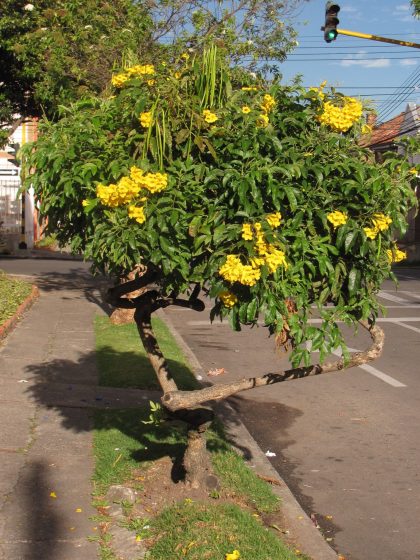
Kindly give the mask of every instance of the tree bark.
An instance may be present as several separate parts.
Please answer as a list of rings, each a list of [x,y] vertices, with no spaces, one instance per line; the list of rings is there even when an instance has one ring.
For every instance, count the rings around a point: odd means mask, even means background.
[[[134,318],[145,350],[163,391],[162,403],[171,415],[184,421],[189,425],[187,449],[184,456],[185,482],[192,488],[206,487],[215,489],[218,480],[212,474],[211,463],[206,448],[205,432],[213,417],[211,409],[198,406],[205,402],[223,399],[242,391],[285,381],[339,371],[364,364],[378,358],[382,352],[384,341],[384,333],[380,326],[359,322],[370,334],[373,343],[366,351],[353,354],[347,364],[343,357],[335,361],[292,369],[277,373],[269,373],[261,377],[247,378],[227,384],[220,384],[191,391],[180,391],[171,375],[164,357],[160,349],[151,324],[151,315],[155,310],[172,305],[184,306],[201,312],[204,308],[204,304],[198,297],[200,289],[197,285],[189,300],[172,297],[164,297],[156,290],[149,290],[134,298],[123,296],[146,286],[156,278],[156,271],[147,271],[144,275],[109,290],[107,301],[117,307],[136,308]]]
[[[373,341],[371,346],[364,352],[354,353],[346,364],[343,357],[337,361],[297,368],[277,373],[269,373],[261,377],[251,378],[245,378],[241,380],[227,384],[220,384],[198,390],[190,391],[172,391],[163,395],[162,400],[165,407],[172,411],[190,407],[209,401],[223,399],[242,391],[275,383],[297,379],[325,373],[330,373],[365,364],[375,359],[381,355],[385,336],[383,331],[378,325],[370,326],[365,322],[360,322],[369,332]]]
[[[140,338],[164,394],[171,392],[178,392],[178,388],[170,372],[166,361],[160,349],[152,327],[151,320],[152,313],[159,308],[171,305],[177,305],[200,310],[204,310],[204,304],[198,299],[199,291],[199,286],[194,289],[189,300],[185,300],[173,297],[167,298],[162,298],[157,290],[144,291],[154,276],[150,270],[139,277],[123,283],[108,291],[107,301],[117,307],[125,309],[135,309],[134,316]],[[188,410],[168,411],[170,415],[187,423],[188,427],[187,445],[183,459],[183,466],[185,473],[185,483],[189,488],[196,489],[202,488],[213,489],[218,486],[218,482],[213,473],[210,457],[206,448],[206,438],[205,433],[214,416],[213,411],[207,407],[188,407]]]

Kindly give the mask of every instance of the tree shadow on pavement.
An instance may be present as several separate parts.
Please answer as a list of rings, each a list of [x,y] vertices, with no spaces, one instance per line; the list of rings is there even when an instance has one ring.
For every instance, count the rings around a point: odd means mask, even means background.
[[[68,530],[66,530],[64,520],[54,507],[54,501],[49,497],[51,489],[47,477],[48,466],[44,460],[36,460],[31,462],[23,472],[18,484],[14,490],[12,498],[7,501],[2,512],[5,522],[5,532],[8,536],[7,543],[3,543],[6,556],[3,558],[19,558],[31,560],[54,560],[58,557],[57,550],[60,546],[60,540],[67,537]]]
[[[117,430],[129,439],[127,451],[134,462],[153,460],[170,457],[174,465],[172,477],[176,483],[179,479],[179,471],[177,467],[184,451],[185,427],[178,422],[167,422],[163,430],[142,422],[148,421],[150,412],[149,400],[160,401],[161,392],[154,390],[158,387],[155,374],[147,358],[131,352],[116,352],[113,348],[105,347],[99,350],[99,356],[91,352],[81,354],[78,362],[64,359],[27,366],[28,378],[30,382],[27,391],[35,402],[43,407],[51,408],[58,412],[63,427],[76,433],[91,430],[91,424],[85,421],[85,416],[77,413],[77,408],[93,410],[96,429],[107,431]],[[247,391],[246,396],[238,395],[230,398],[228,403],[218,403],[218,409],[228,425],[235,426],[243,421],[264,451],[275,449],[277,456],[271,461],[309,516],[313,511],[313,500],[304,490],[302,480],[296,473],[299,467],[287,458],[285,450],[295,442],[288,435],[289,428],[303,412],[279,403],[252,399],[252,395]],[[140,385],[152,389],[144,391],[134,388],[103,387],[97,384],[97,364],[111,359],[122,373],[119,385],[124,384],[124,369],[129,365],[131,381],[133,364],[139,373]],[[243,442],[234,440],[230,442],[246,460],[253,461],[252,450]],[[167,360],[171,371],[181,370],[186,366],[173,360]],[[341,529],[328,522],[328,536]],[[132,411],[138,407],[138,414],[133,417]],[[273,433],[273,416],[276,428]]]

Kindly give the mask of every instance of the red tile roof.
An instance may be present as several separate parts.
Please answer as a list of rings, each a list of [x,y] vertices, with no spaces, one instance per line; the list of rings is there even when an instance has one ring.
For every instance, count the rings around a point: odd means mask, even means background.
[[[402,132],[402,127],[404,122],[405,112],[403,112],[398,115],[390,120],[385,122],[374,128],[370,136],[365,139],[364,145],[372,146],[383,145],[390,143]]]

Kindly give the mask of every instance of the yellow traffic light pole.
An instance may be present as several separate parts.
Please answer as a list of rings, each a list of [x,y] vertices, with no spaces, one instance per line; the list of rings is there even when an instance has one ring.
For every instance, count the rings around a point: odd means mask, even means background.
[[[383,37],[375,35],[362,33],[348,30],[342,29],[337,28],[336,30],[338,34],[350,36],[365,39],[389,43],[415,48],[420,48],[420,44],[415,43],[411,42],[388,38]]]

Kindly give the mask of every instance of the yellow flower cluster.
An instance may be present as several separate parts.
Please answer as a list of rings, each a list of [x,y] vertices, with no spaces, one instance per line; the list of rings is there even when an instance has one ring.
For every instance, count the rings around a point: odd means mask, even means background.
[[[323,113],[318,118],[319,122],[329,126],[334,130],[338,132],[346,132],[352,127],[355,122],[359,120],[362,114],[362,104],[357,99],[349,97],[343,97],[343,106],[334,105],[332,101],[327,101],[323,106]]]
[[[129,217],[135,219],[139,224],[144,223],[146,218],[145,215],[144,211],[144,207],[139,207],[131,205],[128,208],[128,215]]]
[[[134,166],[130,170],[130,178],[135,184],[139,186],[139,189],[142,188],[146,189],[152,193],[160,192],[166,188],[168,183],[168,177],[166,173],[144,173],[144,171]]]
[[[374,227],[380,231],[384,231],[387,230],[392,223],[392,219],[388,216],[387,216],[382,213],[375,213],[373,216],[372,221],[374,225]]]
[[[244,223],[242,226],[242,238],[245,240],[253,240],[254,236],[254,229],[257,240],[257,246],[259,242],[260,243],[265,244],[264,236],[261,231],[262,226],[260,222],[257,222],[253,225],[249,223]],[[282,216],[280,212],[274,212],[265,216],[266,221],[272,228],[276,228],[280,225]]]
[[[371,126],[367,124],[363,124],[361,128],[361,133],[364,135],[370,134],[372,132],[372,128]]]
[[[209,110],[208,109],[204,109],[206,110],[203,110],[202,115],[207,123],[213,123],[217,121],[218,119],[217,115]]]
[[[384,231],[388,229],[392,222],[391,218],[381,213],[375,213],[372,218],[373,227],[367,227],[363,228],[366,235],[369,239],[375,239],[379,232]]]
[[[218,296],[219,298],[222,302],[224,306],[228,308],[232,308],[238,301],[238,298],[232,293],[228,291],[222,291]]]
[[[135,166],[131,166],[129,177],[123,177],[115,184],[106,185],[98,184],[96,189],[96,193],[103,205],[111,207],[116,207],[128,204],[136,198],[137,203],[143,203],[148,199],[145,197],[137,198],[141,190],[145,189],[152,193],[158,192],[166,188],[168,180],[167,175],[163,173],[147,173]],[[128,206],[127,212],[129,217],[141,224],[145,222],[146,218],[144,210],[144,206],[136,206],[135,203]],[[89,201],[82,201],[83,206],[87,205]]]
[[[252,240],[253,238],[252,224],[246,223],[242,225],[242,238],[245,240]]]
[[[262,113],[264,114],[260,114],[257,118],[256,123],[257,128],[265,128],[267,127],[269,123],[269,119],[267,115],[268,114]]]
[[[320,100],[323,100],[325,96],[324,92],[323,94],[323,90],[325,87],[327,82],[326,80],[322,82],[318,88],[314,87],[309,88],[309,92],[312,92],[316,94]]]
[[[334,228],[336,228],[341,225],[343,225],[348,221],[348,217],[347,213],[338,210],[332,212],[327,215],[327,220],[331,223],[332,223]]]
[[[272,228],[276,228],[280,225],[281,219],[282,217],[280,212],[276,212],[267,215],[266,218],[267,221]]]
[[[154,65],[148,64],[144,65],[137,65],[127,68],[126,71],[130,76],[134,76],[153,75],[155,74],[155,69]]]
[[[389,249],[386,252],[390,263],[397,262],[399,262],[407,258],[407,254],[406,252],[401,250],[396,247],[393,250]]]
[[[155,69],[153,65],[148,64],[146,65],[137,65],[127,68],[124,73],[114,74],[111,79],[111,82],[113,86],[118,88],[122,88],[129,79],[133,77],[146,75],[147,76],[155,74]]]
[[[151,126],[152,122],[152,113],[150,112],[143,112],[142,114],[141,112],[139,119],[141,124],[144,128],[148,128]]]
[[[243,106],[242,109],[241,108],[243,114],[248,114],[252,111],[251,110],[249,106]]]
[[[122,88],[127,80],[129,80],[129,75],[122,73],[118,74],[116,74],[112,76],[111,81],[112,85],[117,88]]]
[[[251,258],[251,265],[243,265],[238,255],[228,255],[225,263],[219,270],[219,274],[226,280],[230,282],[238,282],[244,285],[254,286],[261,276],[260,267],[266,265],[271,273],[275,273],[280,266],[288,269],[288,264],[285,257],[285,253],[273,245],[267,243],[262,230],[262,226],[259,221],[254,224],[246,223],[242,224],[242,238],[250,241],[255,238],[255,249],[258,256]],[[278,227],[281,220],[281,215],[279,211],[266,216],[267,221],[271,227]]]
[[[261,276],[261,273],[259,269],[250,265],[243,265],[238,255],[227,255],[226,262],[219,270],[219,274],[226,280],[231,283],[238,282],[244,285],[250,286],[254,286]]]
[[[115,184],[111,184],[107,186],[102,184],[98,184],[96,190],[97,196],[105,206],[116,207],[126,204],[132,200],[139,192],[141,187],[128,177],[123,177]]]
[[[269,269],[271,273],[275,273],[278,268],[282,265],[285,269],[289,268],[285,258],[285,253],[271,245],[267,245],[267,253],[265,257],[265,263]]]
[[[225,560],[239,560],[240,558],[240,552],[237,550],[233,550],[233,552],[231,553],[226,553],[225,556]]]
[[[263,101],[261,105],[260,105],[264,113],[269,114],[276,104],[275,99],[269,94],[265,94],[263,98]]]

